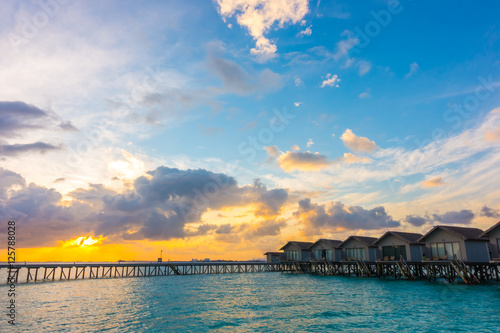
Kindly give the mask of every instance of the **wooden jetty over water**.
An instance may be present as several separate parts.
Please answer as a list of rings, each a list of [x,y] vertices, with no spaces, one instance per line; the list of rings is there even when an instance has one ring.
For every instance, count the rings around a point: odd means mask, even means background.
[[[449,282],[462,281],[468,284],[477,284],[488,281],[500,282],[500,262],[482,263],[476,263],[457,261],[435,261],[407,262],[402,260],[369,262],[361,261],[342,261],[338,262],[324,261],[302,262],[290,261],[279,263],[251,262],[219,262],[167,263],[82,263],[12,264],[0,264],[0,270],[7,269],[7,284],[24,282],[29,283],[48,281],[138,277],[184,275],[249,273],[270,272],[297,273],[336,276],[350,276],[388,278],[413,280],[424,279],[431,281],[443,280]]]
[[[409,280],[424,279],[431,281],[443,280],[449,282],[453,282],[460,280],[468,284],[477,284],[488,281],[495,282],[500,282],[500,262],[482,263],[464,262],[459,260],[449,261],[434,261],[406,262],[402,257],[401,260],[368,262],[364,261],[348,261],[332,262],[328,261],[308,262],[296,262],[289,266],[283,271],[293,273],[308,273],[322,275],[332,275],[405,279]]]
[[[204,262],[182,263],[158,263],[154,262],[148,263],[140,262],[142,263],[66,263],[34,264],[30,263],[26,264],[0,264],[0,270],[7,269],[7,281],[16,283],[23,282],[34,282],[64,280],[75,280],[132,277],[162,276],[181,275],[218,274],[252,273],[263,272],[278,272],[283,270],[279,264],[270,264],[263,262]],[[19,278],[24,275],[23,279]]]

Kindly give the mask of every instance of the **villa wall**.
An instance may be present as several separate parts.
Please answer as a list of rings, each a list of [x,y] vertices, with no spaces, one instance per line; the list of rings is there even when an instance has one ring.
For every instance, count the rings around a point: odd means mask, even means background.
[[[489,237],[490,241],[489,245],[489,249],[491,252],[491,257],[492,259],[496,258],[500,258],[500,250],[498,247],[498,239],[500,239],[500,226],[489,233]]]

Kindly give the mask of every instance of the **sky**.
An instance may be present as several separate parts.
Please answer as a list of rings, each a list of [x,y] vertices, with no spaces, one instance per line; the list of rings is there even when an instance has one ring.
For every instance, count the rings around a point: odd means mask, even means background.
[[[0,231],[0,248],[6,248],[7,220],[15,220],[19,261],[80,261],[155,260],[163,249],[163,259],[182,260],[211,258],[240,260],[262,258],[264,252],[277,250],[289,240],[312,241],[322,238],[344,240],[350,235],[380,236],[389,230],[425,233],[435,224],[488,228],[500,219],[500,34],[498,1],[453,1],[427,2],[403,0],[343,1],[314,0],[112,1],[41,0],[43,1],[0,1],[0,220],[5,222]]]

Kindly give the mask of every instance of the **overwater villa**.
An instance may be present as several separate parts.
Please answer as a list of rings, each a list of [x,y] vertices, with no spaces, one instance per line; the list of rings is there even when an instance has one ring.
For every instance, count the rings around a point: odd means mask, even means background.
[[[267,252],[263,254],[266,256],[266,262],[269,263],[281,263],[284,259],[285,257],[283,252]]]
[[[342,257],[342,251],[340,247],[339,247],[342,241],[338,240],[324,239],[320,239],[314,243],[310,248],[312,256],[311,260],[321,260],[336,261],[340,261]]]
[[[460,260],[472,262],[488,262],[490,259],[488,247],[489,239],[483,236],[483,230],[476,228],[449,226],[434,226],[429,232],[419,239],[419,242],[424,242],[427,250],[430,255],[427,259],[438,260]]]
[[[349,261],[353,260],[372,261],[376,261],[378,257],[378,246],[372,244],[378,239],[373,237],[357,236],[349,236],[346,240],[342,242],[339,246],[342,250],[342,259]]]
[[[419,241],[423,234],[392,231],[388,231],[372,244],[377,246],[382,254],[382,260],[400,260],[401,256],[405,261],[422,261],[423,257],[423,253],[425,253],[425,244]]]
[[[290,241],[280,249],[285,252],[266,252],[267,263],[279,263],[285,260],[302,262],[327,261],[335,262],[346,261],[365,261],[369,262],[384,261],[398,261],[402,258],[409,262],[420,262],[424,260],[437,260],[441,261],[460,260],[467,262],[477,263],[493,261],[500,261],[500,221],[486,231],[476,228],[449,226],[435,226],[423,236],[421,234],[395,231],[388,231],[379,238],[360,236],[350,236],[343,241],[328,239],[320,239],[315,242],[306,242]]]
[[[306,242],[290,241],[279,250],[284,250],[286,260],[302,262],[306,262],[310,261],[311,255],[311,250],[308,248],[314,244],[311,242]]]
[[[481,236],[483,237],[487,237],[489,240],[489,244],[490,259],[494,261],[500,261],[500,221],[484,232]]]

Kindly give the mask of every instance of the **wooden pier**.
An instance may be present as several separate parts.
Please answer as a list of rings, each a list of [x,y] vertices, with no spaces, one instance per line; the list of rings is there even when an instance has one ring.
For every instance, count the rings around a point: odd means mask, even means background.
[[[467,284],[477,284],[488,281],[495,282],[500,282],[500,262],[478,263],[458,261],[435,261],[407,262],[403,260],[395,260],[393,261],[379,261],[375,262],[355,261],[348,261],[334,262],[322,261],[306,263],[299,263],[301,266],[301,272],[307,272],[312,274],[325,275],[357,276],[370,277],[402,279],[412,280],[419,279],[426,279],[429,281],[443,280],[449,282],[462,281]]]
[[[188,275],[211,274],[226,274],[247,273],[270,272],[279,272],[283,270],[280,264],[272,264],[261,262],[227,262],[163,263],[150,262],[152,263],[62,263],[40,264],[0,264],[0,270],[7,269],[7,283],[15,283],[24,282],[28,283],[45,281],[66,280],[100,279],[107,278],[140,277],[155,276]]]
[[[449,282],[462,281],[468,284],[477,284],[488,281],[495,282],[500,282],[500,262],[484,263],[465,263],[461,261],[435,261],[407,262],[403,260],[398,261],[379,261],[375,262],[355,261],[349,261],[333,262],[329,261],[297,262],[290,261],[281,263],[247,262],[219,262],[167,263],[64,263],[38,264],[0,264],[0,270],[7,269],[7,284],[24,282],[29,283],[48,281],[138,277],[184,275],[217,274],[227,274],[273,272],[328,275],[388,278],[413,280],[418,279],[426,279],[430,281],[443,280]]]

